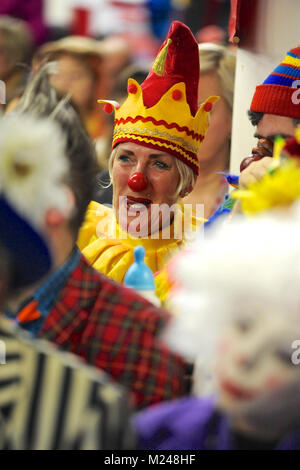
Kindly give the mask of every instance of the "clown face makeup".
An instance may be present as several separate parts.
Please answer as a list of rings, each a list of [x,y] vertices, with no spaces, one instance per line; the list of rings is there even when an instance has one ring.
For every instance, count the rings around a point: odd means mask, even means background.
[[[149,148],[130,142],[118,145],[112,171],[114,189],[113,196],[113,202],[117,219],[122,228],[129,232],[132,235],[138,237],[146,237],[150,234],[155,233],[166,225],[170,225],[174,216],[171,209],[172,205],[176,203],[177,198],[176,191],[179,181],[179,173],[176,166],[175,157],[164,152]],[[131,185],[132,175],[141,175],[145,178],[145,183],[142,187],[138,187]],[[163,216],[164,212],[159,209],[166,209],[166,217]]]
[[[297,331],[292,323],[288,319],[273,312],[272,314],[261,313],[260,315],[241,316],[233,321],[224,332],[220,345],[216,372],[219,395],[219,406],[232,419],[234,426],[258,437],[269,438],[276,438],[300,419],[300,366],[293,363],[292,357],[294,350],[292,346],[297,337]],[[300,330],[298,335],[300,339]]]

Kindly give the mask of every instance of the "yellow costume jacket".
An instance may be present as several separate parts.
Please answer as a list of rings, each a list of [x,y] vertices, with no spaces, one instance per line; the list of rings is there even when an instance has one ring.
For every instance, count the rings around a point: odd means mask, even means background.
[[[130,235],[119,226],[116,220],[113,209],[107,207],[95,202],[91,202],[87,211],[85,221],[80,231],[78,241],[78,245],[84,255],[95,269],[112,279],[122,283],[125,275],[128,269],[134,261],[134,256],[133,251],[136,246],[141,245],[145,248],[145,263],[149,266],[153,273],[161,271],[172,256],[189,241],[193,240],[204,220],[198,218],[190,211],[185,213],[183,204],[177,204],[174,220],[171,226],[168,229],[168,235],[165,229],[157,234],[157,239],[149,238],[135,238]],[[160,286],[156,283],[158,296],[162,298]],[[163,279],[159,275],[156,280]]]

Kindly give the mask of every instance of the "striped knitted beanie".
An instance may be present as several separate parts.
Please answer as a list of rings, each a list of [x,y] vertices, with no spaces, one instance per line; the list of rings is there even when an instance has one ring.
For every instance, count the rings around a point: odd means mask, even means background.
[[[252,101],[250,109],[252,111],[289,117],[294,118],[300,118],[300,46],[289,51],[282,62],[274,70],[261,85],[257,86]],[[297,86],[299,90],[297,93]]]

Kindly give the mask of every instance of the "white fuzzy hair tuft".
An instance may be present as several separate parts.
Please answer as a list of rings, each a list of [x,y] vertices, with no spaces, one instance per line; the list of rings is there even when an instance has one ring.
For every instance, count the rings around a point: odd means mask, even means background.
[[[68,164],[65,154],[65,141],[62,133],[56,124],[49,119],[35,118],[25,114],[11,114],[0,119],[0,192],[15,209],[26,218],[32,221],[35,226],[41,229],[44,224],[45,210],[54,208],[64,211],[68,208],[69,202],[64,181],[68,168]]]
[[[285,316],[288,322],[293,322],[296,332],[300,333],[300,202],[294,205],[287,217],[269,213],[247,220],[238,217],[229,223],[210,231],[202,242],[194,245],[185,256],[180,256],[174,267],[174,275],[180,286],[171,299],[171,304],[176,314],[164,337],[172,348],[188,357],[193,359],[201,357],[202,362],[211,363],[215,353],[219,336],[224,326],[242,314],[248,315],[261,315],[265,313]]]

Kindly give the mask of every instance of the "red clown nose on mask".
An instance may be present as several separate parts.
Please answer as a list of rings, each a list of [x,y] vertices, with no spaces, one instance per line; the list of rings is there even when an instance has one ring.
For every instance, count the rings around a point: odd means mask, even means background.
[[[136,192],[140,192],[144,190],[147,186],[147,180],[145,176],[141,173],[140,173],[136,172],[138,173],[134,173],[129,177],[128,182],[128,184],[129,188]]]

